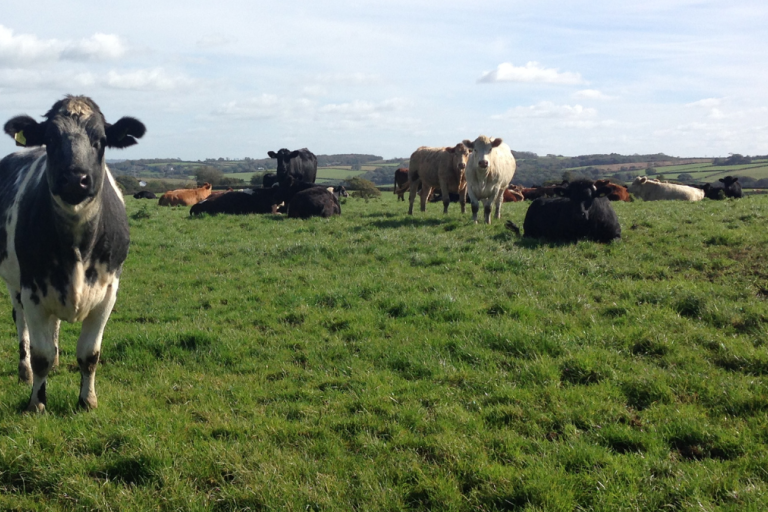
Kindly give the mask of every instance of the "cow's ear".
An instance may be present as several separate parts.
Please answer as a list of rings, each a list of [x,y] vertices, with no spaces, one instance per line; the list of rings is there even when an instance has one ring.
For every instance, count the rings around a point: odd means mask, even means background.
[[[107,140],[106,147],[117,148],[125,148],[137,144],[136,138],[142,138],[146,131],[145,125],[137,119],[130,117],[123,117],[114,124],[107,124],[105,130]]]
[[[475,149],[474,148],[474,142],[470,141],[467,139],[462,142],[465,146],[471,150]]]
[[[611,191],[610,187],[604,186],[602,186],[597,188],[595,195],[598,198],[605,197],[611,194],[612,191]]]
[[[497,147],[504,141],[500,138],[495,138],[492,142],[492,147]]]
[[[26,147],[31,147],[44,145],[45,123],[41,124],[28,116],[24,115],[11,118],[4,126],[4,131],[16,141],[16,145]]]
[[[725,183],[725,179],[723,178],[722,178],[717,181]]]
[[[300,155],[300,151],[299,150],[295,150],[291,152],[289,156],[289,159],[293,159],[298,157]]]
[[[446,151],[450,153],[455,153],[455,147],[446,147],[445,150]]]
[[[277,154],[273,151],[268,151],[268,155],[270,158],[275,159],[277,158]]]

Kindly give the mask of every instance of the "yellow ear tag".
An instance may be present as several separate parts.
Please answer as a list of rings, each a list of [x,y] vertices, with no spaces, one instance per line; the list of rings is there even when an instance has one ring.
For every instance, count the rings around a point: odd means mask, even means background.
[[[26,146],[27,141],[23,133],[23,131],[20,131],[15,134],[14,138],[17,144],[21,146]]]

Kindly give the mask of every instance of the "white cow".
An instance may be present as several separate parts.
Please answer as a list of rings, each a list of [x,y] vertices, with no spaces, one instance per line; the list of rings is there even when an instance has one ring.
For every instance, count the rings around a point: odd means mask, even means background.
[[[473,220],[476,224],[479,207],[478,201],[482,200],[484,205],[485,224],[491,224],[491,205],[495,203],[495,217],[499,220],[501,215],[500,211],[503,200],[503,194],[513,177],[516,169],[516,163],[510,147],[499,138],[492,138],[482,135],[473,142],[466,140],[462,143],[471,150],[465,171],[468,195],[472,205]]]
[[[698,201],[703,199],[706,193],[702,190],[694,187],[669,183],[664,183],[660,181],[642,176],[635,179],[632,184],[628,187],[628,192],[646,201],[665,200],[675,200]]]

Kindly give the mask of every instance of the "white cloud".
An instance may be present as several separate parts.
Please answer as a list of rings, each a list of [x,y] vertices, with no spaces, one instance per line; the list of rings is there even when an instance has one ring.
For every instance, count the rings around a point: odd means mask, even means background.
[[[166,91],[186,88],[195,84],[193,80],[181,74],[172,74],[161,68],[153,68],[122,72],[111,70],[103,79],[97,80],[100,84],[106,87],[118,89],[145,90]]]
[[[532,61],[521,67],[517,67],[510,63],[505,63],[499,64],[495,70],[484,73],[478,80],[478,82],[485,83],[508,82],[539,83],[545,83],[563,85],[576,85],[586,83],[579,73],[564,72],[551,68],[544,68],[537,62]]]
[[[502,114],[492,116],[493,119],[545,119],[568,120],[583,120],[595,118],[597,115],[597,110],[592,108],[586,108],[581,105],[558,105],[552,102],[545,101],[537,104],[525,107],[521,106],[515,107]]]
[[[598,100],[606,100],[615,99],[611,96],[607,95],[602,92],[598,90],[590,89],[585,89],[577,92],[573,94],[573,98],[577,99]]]
[[[281,99],[274,95],[268,94],[263,94],[257,97],[251,98],[241,101],[233,101],[225,103],[212,112],[214,115],[219,116],[229,117],[237,119],[265,119],[278,117],[285,106]]]
[[[239,42],[238,39],[230,35],[220,34],[213,34],[201,38],[196,42],[196,46],[200,48],[208,48],[225,46]]]
[[[15,35],[13,30],[0,25],[0,66],[7,67],[24,67],[41,63],[63,60],[115,60],[126,54],[127,50],[126,46],[118,36],[114,35],[99,33],[87,38],[76,41],[72,40],[62,41],[55,39],[41,39],[34,35],[28,34]]]
[[[703,99],[698,101],[686,104],[687,107],[692,107],[713,108],[718,107],[723,104],[723,100],[719,98],[709,98]]]
[[[122,57],[127,53],[127,49],[121,39],[116,35],[97,33],[89,38],[74,42],[66,43],[64,49],[61,54],[61,58],[75,60],[114,60]]]

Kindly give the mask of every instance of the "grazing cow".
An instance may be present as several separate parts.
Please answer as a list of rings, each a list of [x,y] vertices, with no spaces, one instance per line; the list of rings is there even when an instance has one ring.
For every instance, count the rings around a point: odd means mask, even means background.
[[[306,148],[292,151],[284,148],[277,152],[269,151],[268,154],[269,158],[277,159],[277,166],[276,177],[278,182],[282,184],[290,177],[296,180],[311,183],[315,183],[317,171],[317,159],[315,155]]]
[[[722,178],[717,182],[710,184],[704,184],[703,189],[707,198],[716,200],[728,197],[737,198],[743,198],[743,193],[740,182],[738,184],[738,177],[727,176]]]
[[[499,138],[491,138],[481,135],[473,142],[465,139],[464,144],[472,151],[467,162],[466,173],[467,189],[472,206],[473,220],[476,224],[480,200],[484,201],[484,209],[485,223],[490,225],[492,204],[495,204],[495,217],[500,220],[501,214],[501,206],[503,199],[503,193],[514,176],[516,165],[515,159],[508,145]]]
[[[314,216],[318,216],[326,218],[335,215],[340,215],[341,211],[338,198],[332,193],[326,189],[321,187],[311,187],[296,193],[287,205],[288,217],[306,219]]]
[[[626,187],[617,184],[611,183],[609,180],[603,179],[595,181],[595,186],[599,188],[603,187],[607,187],[611,189],[611,193],[606,196],[608,200],[613,201],[623,201],[627,202],[631,201],[629,192]]]
[[[590,180],[574,180],[566,187],[560,187],[558,191],[563,197],[539,198],[533,201],[526,214],[524,222],[524,237],[542,238],[554,241],[574,241],[584,238],[606,243],[621,237],[621,229],[616,214],[605,196],[612,191],[607,186],[598,187]],[[511,222],[506,225],[512,230],[516,228]]]
[[[160,198],[158,204],[161,206],[175,206],[179,205],[190,206],[195,204],[209,197],[212,191],[212,187],[210,183],[204,183],[201,187],[194,189],[179,189],[166,192]]]
[[[143,190],[134,194],[133,197],[136,199],[155,199],[157,198],[155,194],[153,192],[145,190]]]
[[[646,201],[665,200],[675,200],[698,201],[704,198],[704,191],[693,187],[668,183],[663,183],[657,180],[642,176],[636,178],[627,190],[634,195]]]
[[[447,213],[451,192],[458,193],[462,213],[465,213],[466,195],[466,183],[464,174],[469,151],[461,142],[455,146],[443,148],[423,147],[418,148],[410,157],[409,172],[410,189],[408,214],[412,215],[415,196],[420,186],[421,209],[423,213],[426,209],[426,203],[433,190],[439,186],[441,191],[444,208],[444,213]]]
[[[107,123],[97,104],[85,96],[67,96],[52,106],[41,123],[26,115],[9,119],[3,130],[17,141],[18,145],[33,148],[8,155],[0,161],[0,274],[6,282],[13,304],[13,313],[19,340],[19,380],[33,385],[27,411],[45,411],[47,377],[58,358],[59,321],[83,322],[75,354],[81,376],[78,406],[88,409],[96,408],[95,375],[104,330],[114,304],[124,261],[129,249],[129,228],[122,195],[106,165],[104,155],[106,147],[123,148],[133,145],[145,132],[145,126],[135,118],[123,117],[114,124]]]
[[[277,213],[277,206],[283,202],[282,196],[277,188],[257,188],[234,192],[229,192],[210,197],[192,206],[190,210],[190,215],[199,215],[204,213],[213,214],[231,214],[236,215]]]
[[[350,196],[349,195],[345,187],[341,185],[340,185],[332,187],[328,187],[328,190],[338,199],[342,198],[347,198]]]
[[[269,188],[273,186],[273,185],[277,183],[277,177],[275,173],[267,173],[263,176],[262,183],[262,187],[265,188]]]
[[[399,201],[405,201],[404,195],[407,190],[408,192],[410,185],[408,177],[409,169],[400,167],[396,170],[394,176],[394,188],[393,193],[397,195]]]

